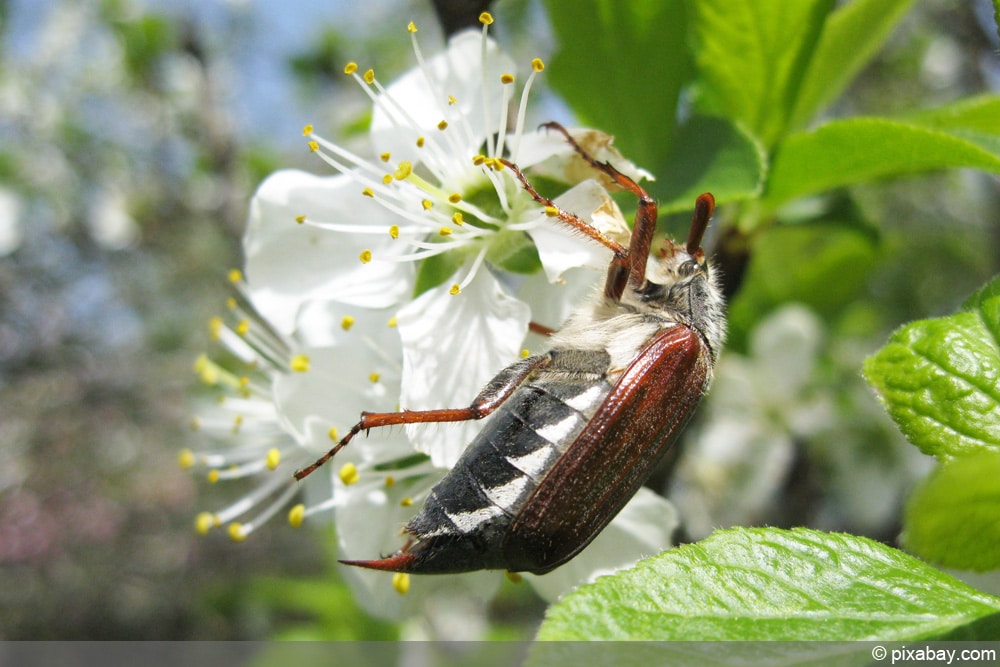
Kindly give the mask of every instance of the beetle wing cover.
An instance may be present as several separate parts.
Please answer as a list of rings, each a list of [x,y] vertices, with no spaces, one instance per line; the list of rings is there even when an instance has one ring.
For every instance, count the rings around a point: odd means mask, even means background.
[[[540,573],[547,572],[570,559],[590,543],[635,494],[692,416],[709,382],[712,363],[710,352],[697,333],[686,325],[678,325],[658,333],[631,363],[611,390],[587,427],[553,466],[516,518],[504,543],[504,550],[511,568]]]

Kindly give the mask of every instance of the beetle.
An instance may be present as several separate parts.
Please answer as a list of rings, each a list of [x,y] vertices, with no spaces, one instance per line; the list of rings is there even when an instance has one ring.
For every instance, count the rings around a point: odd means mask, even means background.
[[[347,435],[315,463],[294,473],[300,480],[327,461],[363,430],[392,425],[471,420],[497,413],[472,442],[449,473],[433,487],[423,507],[402,529],[410,537],[400,552],[377,559],[340,562],[380,570],[425,574],[455,573],[494,568],[542,574],[553,570],[583,550],[633,497],[685,427],[708,388],[725,335],[724,298],[700,244],[715,206],[710,193],[699,195],[686,244],[681,245],[669,240],[650,256],[657,215],[656,202],[642,187],[611,165],[591,157],[560,124],[548,123],[544,127],[561,132],[576,152],[615,183],[638,196],[638,207],[628,247],[624,247],[538,193],[515,164],[502,159],[524,189],[559,220],[611,250],[612,256],[603,291],[577,309],[558,332],[552,332],[549,351],[517,361],[496,375],[466,408],[364,414]]]

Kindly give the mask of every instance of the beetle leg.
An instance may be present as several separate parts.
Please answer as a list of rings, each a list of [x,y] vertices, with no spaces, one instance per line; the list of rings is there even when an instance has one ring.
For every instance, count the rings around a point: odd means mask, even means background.
[[[337,444],[313,463],[295,472],[294,476],[296,480],[301,480],[319,468],[350,442],[361,431],[387,426],[423,423],[442,423],[482,419],[497,409],[517,388],[533,372],[549,364],[552,358],[548,353],[531,357],[518,361],[502,371],[489,382],[468,407],[394,412],[388,413],[362,412],[361,418]]]
[[[500,162],[510,169],[528,194],[560,220],[586,236],[610,249],[614,255],[610,264],[605,287],[605,295],[615,302],[619,301],[632,269],[629,259],[631,250],[609,238],[574,214],[559,207],[551,200],[540,195],[530,183],[520,169],[513,163],[501,158]],[[644,275],[645,266],[643,262],[642,269]],[[633,233],[633,246],[635,237]]]
[[[636,182],[609,163],[598,161],[579,145],[566,128],[556,122],[542,124],[542,127],[560,132],[581,158],[588,162],[591,166],[607,175],[614,183],[637,196],[639,200],[630,243],[628,250],[629,264],[628,279],[635,286],[640,286],[644,280],[646,265],[658,216],[656,201]],[[624,288],[622,284],[615,300],[619,298]],[[609,274],[609,288],[613,282]]]
[[[610,249],[617,256],[626,256],[628,251],[624,246],[609,238],[597,229],[580,218],[576,215],[561,208],[551,200],[539,194],[516,164],[501,158],[500,162],[510,169],[521,184],[524,190],[537,202],[542,205],[555,217],[572,227],[586,236]]]
[[[529,331],[545,337],[549,337],[556,333],[557,330],[530,320],[528,327]]]

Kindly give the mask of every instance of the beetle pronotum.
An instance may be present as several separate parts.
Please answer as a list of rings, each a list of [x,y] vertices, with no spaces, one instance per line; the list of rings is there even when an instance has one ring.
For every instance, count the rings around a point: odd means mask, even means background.
[[[609,164],[594,160],[560,124],[550,123],[546,127],[561,132],[581,157],[639,199],[631,240],[627,249],[538,193],[515,164],[504,161],[532,197],[555,213],[558,219],[612,251],[603,294],[580,306],[551,338],[550,351],[515,362],[492,379],[468,407],[388,413],[366,413],[342,440],[313,464],[294,473],[300,480],[330,459],[358,433],[383,426],[478,419],[497,413],[467,448],[453,469],[432,489],[422,509],[403,528],[410,539],[398,553],[374,560],[342,561],[348,564],[387,571],[434,574],[490,569],[545,573],[570,560],[591,542],[635,494],[686,425],[708,387],[725,335],[724,301],[700,244],[715,206],[711,193],[698,196],[689,235],[684,246],[669,240],[650,256],[657,217],[656,203],[641,186]]]

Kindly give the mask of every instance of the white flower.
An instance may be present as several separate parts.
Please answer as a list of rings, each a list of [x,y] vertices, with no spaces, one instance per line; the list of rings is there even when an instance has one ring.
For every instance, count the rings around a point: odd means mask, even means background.
[[[310,148],[341,173],[323,178],[298,171],[280,171],[263,182],[252,203],[246,239],[246,282],[236,279],[244,298],[234,304],[231,327],[215,324],[220,338],[244,363],[256,368],[256,382],[223,375],[235,395],[217,408],[230,414],[219,439],[231,437],[232,413],[239,412],[241,428],[258,433],[227,452],[184,453],[184,463],[206,463],[218,478],[262,471],[280,457],[280,481],[271,473],[263,486],[233,506],[198,519],[204,530],[254,509],[262,514],[228,529],[239,540],[290,501],[290,472],[323,454],[356,423],[361,410],[385,412],[467,406],[489,379],[522,355],[530,320],[558,327],[579,295],[604,276],[579,267],[606,268],[611,255],[605,249],[561,228],[498,160],[504,155],[524,169],[574,184],[553,199],[554,206],[574,212],[610,236],[627,237],[628,230],[616,206],[594,173],[557,133],[524,131],[528,90],[543,66],[536,58],[513,115],[514,63],[487,36],[485,20],[483,34],[460,33],[440,55],[425,60],[409,25],[418,66],[387,87],[352,63],[345,69],[373,98],[371,138],[377,158],[369,160],[322,138],[306,127]],[[471,421],[376,430],[356,438],[308,480],[305,502],[290,511],[292,523],[325,510],[334,510],[341,559],[374,558],[403,546],[399,530],[484,424]],[[673,527],[672,510],[663,499],[644,491],[589,549],[568,566],[539,579],[538,588],[551,598],[582,580],[667,548]],[[499,582],[494,574],[409,578],[347,567],[343,573],[369,611],[396,619],[417,608],[423,595],[454,594],[458,589],[487,597]],[[647,175],[622,159],[605,134],[580,130],[573,135],[597,156],[638,179]],[[201,368],[217,378],[222,368],[203,359]],[[244,460],[250,463],[228,474],[228,464]],[[401,604],[398,593],[413,588]]]

